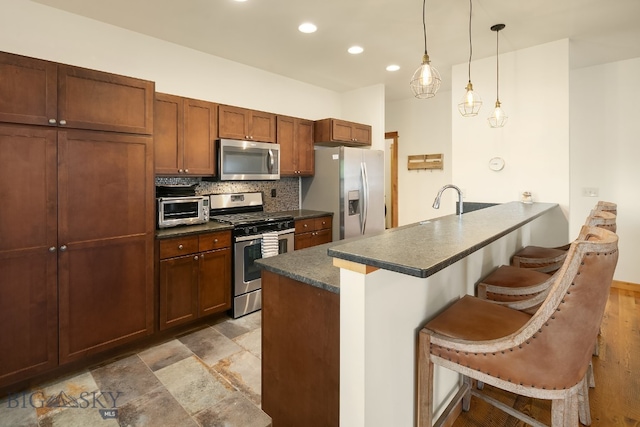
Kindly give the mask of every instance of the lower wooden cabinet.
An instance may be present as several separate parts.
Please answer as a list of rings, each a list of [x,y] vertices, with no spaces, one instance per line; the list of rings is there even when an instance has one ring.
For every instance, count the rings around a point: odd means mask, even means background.
[[[330,242],[332,241],[332,216],[326,216],[322,217],[295,221],[295,250],[302,249]]]
[[[162,330],[194,320],[207,315],[224,311],[231,308],[231,233],[226,231],[161,240],[159,244],[159,286],[160,298],[159,329]]]

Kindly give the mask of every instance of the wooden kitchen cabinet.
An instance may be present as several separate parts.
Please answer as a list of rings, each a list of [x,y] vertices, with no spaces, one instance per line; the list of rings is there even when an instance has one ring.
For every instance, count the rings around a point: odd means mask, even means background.
[[[280,145],[280,176],[313,176],[315,163],[314,152],[314,143],[313,136],[314,126],[312,121],[286,116],[277,116],[277,141]]]
[[[6,207],[0,210],[0,322],[3,329],[0,340],[0,388],[23,379],[56,367],[58,363],[58,323],[57,202],[56,131],[41,127],[0,125],[0,191]]]
[[[129,135],[113,133],[69,130],[58,132],[58,275],[60,338],[60,363],[66,363],[143,337],[153,332],[153,283],[154,195],[152,138],[147,136]]]
[[[0,193],[12,209],[0,209],[0,290],[0,320],[7,329],[0,336],[0,347],[11,351],[0,352],[0,387],[50,370],[60,365],[131,341],[153,332],[153,178],[151,137],[90,131],[58,130],[38,126],[0,125]]]
[[[6,53],[0,51],[0,121],[15,123],[128,133],[153,134],[153,96],[155,84],[150,81],[143,80]]]
[[[216,174],[216,162],[215,141],[217,137],[217,104],[209,102],[160,93],[156,93],[154,108],[155,175],[204,176],[211,176]]]
[[[203,316],[224,311],[231,308],[231,232],[225,231],[212,233],[165,239],[159,242],[160,314],[159,318],[161,330],[189,322]]]
[[[220,138],[225,138],[241,140],[248,140],[272,143],[276,143],[276,115],[271,113],[264,112],[225,105],[219,105],[218,116],[218,134]]]
[[[321,145],[371,146],[371,126],[332,118],[322,119],[314,122],[314,133],[315,143]]]
[[[332,242],[332,218],[330,215],[317,218],[313,218],[295,221],[295,250],[297,250]]]

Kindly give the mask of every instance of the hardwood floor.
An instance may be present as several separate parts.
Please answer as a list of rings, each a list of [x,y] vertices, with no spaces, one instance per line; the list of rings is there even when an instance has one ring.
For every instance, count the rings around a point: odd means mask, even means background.
[[[640,426],[640,292],[626,289],[612,288],[602,324],[599,340],[599,356],[593,358],[596,387],[589,392],[592,423],[592,427]],[[473,396],[471,403],[471,411],[462,413],[456,420],[453,427],[511,427],[527,425]],[[546,424],[550,425],[550,402],[513,395],[485,385],[487,393]]]

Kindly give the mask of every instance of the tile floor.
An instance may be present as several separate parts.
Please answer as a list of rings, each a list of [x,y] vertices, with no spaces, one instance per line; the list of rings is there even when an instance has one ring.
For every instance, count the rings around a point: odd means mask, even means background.
[[[219,319],[200,329],[185,334],[140,352],[31,389],[0,400],[0,426],[71,427],[110,426],[197,427],[267,427],[271,425],[271,418],[260,409],[261,375],[261,313],[257,312],[238,319]]]

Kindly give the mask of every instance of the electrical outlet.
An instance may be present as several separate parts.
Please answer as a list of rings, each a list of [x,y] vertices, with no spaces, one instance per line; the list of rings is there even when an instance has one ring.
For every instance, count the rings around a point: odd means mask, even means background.
[[[271,197],[276,197],[277,193],[275,188],[273,189],[271,189]]]
[[[599,188],[595,187],[583,187],[582,190],[582,195],[585,197],[599,197]]]

